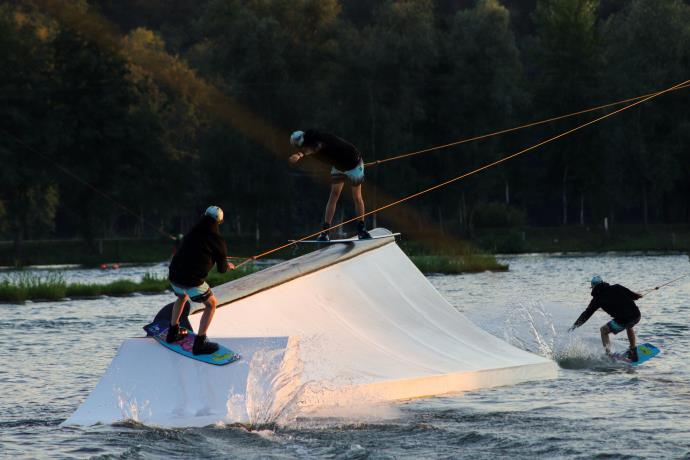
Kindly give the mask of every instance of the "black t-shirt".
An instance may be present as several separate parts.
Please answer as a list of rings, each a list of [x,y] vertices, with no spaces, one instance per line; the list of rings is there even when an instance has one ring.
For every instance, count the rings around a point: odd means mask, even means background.
[[[639,295],[620,285],[610,285],[606,283],[602,283],[592,288],[592,299],[588,307],[580,316],[575,323],[576,327],[582,325],[593,315],[596,310],[600,308],[613,317],[613,319],[620,323],[625,323],[640,317],[641,314],[634,301],[640,299]]]
[[[218,224],[212,217],[204,216],[183,238],[181,246],[172,258],[169,268],[169,280],[173,283],[188,287],[194,287],[202,284],[215,262],[218,272],[223,273],[227,271],[227,250],[226,245],[219,232]]]
[[[347,171],[356,167],[362,158],[361,153],[353,145],[342,139],[334,135],[313,130],[307,130],[304,135],[304,139],[303,146],[312,148],[319,151],[310,156],[341,171]],[[319,144],[322,146],[319,150]]]

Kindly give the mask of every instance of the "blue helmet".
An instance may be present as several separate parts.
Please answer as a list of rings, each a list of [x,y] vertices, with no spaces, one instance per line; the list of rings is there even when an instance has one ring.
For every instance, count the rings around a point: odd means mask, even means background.
[[[591,288],[593,288],[598,285],[604,282],[600,275],[596,275],[592,277],[591,282]]]
[[[290,144],[293,146],[300,147],[303,145],[304,141],[304,132],[299,130],[293,132],[290,137]]]

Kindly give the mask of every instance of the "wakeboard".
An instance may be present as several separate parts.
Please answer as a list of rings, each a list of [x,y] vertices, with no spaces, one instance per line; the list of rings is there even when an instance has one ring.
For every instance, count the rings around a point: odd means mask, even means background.
[[[308,244],[321,244],[325,245],[332,244],[351,244],[360,243],[377,239],[395,237],[401,235],[401,233],[392,233],[390,234],[373,236],[370,238],[364,239],[360,239],[356,237],[349,238],[345,239],[338,239],[326,241],[314,240],[289,240],[289,242],[301,244],[303,243]]]
[[[623,362],[632,366],[637,366],[647,361],[660,353],[660,349],[653,345],[649,343],[645,343],[637,346],[638,361],[631,361],[627,355],[628,351],[612,353],[611,358],[616,361]]]
[[[143,327],[145,331],[163,346],[175,352],[192,359],[214,365],[226,365],[238,360],[242,357],[233,351],[219,344],[219,349],[212,354],[198,355],[194,355],[192,351],[194,342],[196,335],[193,331],[189,330],[187,335],[181,340],[176,342],[170,343],[166,342],[166,338],[169,326],[169,321],[160,323],[154,322]]]

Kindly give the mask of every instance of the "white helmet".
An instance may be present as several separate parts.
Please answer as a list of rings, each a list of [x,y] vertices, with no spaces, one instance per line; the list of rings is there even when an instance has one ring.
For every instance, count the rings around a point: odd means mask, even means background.
[[[210,206],[205,210],[204,214],[205,216],[209,216],[216,220],[218,222],[222,222],[223,220],[224,215],[223,211],[220,207],[216,206]]]
[[[290,137],[290,144],[293,146],[300,147],[303,145],[304,141],[304,132],[299,130],[293,132]]]

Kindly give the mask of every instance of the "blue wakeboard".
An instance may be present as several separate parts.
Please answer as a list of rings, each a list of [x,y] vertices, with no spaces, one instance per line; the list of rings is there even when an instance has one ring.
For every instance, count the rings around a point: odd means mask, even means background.
[[[242,357],[233,351],[219,344],[219,349],[212,354],[198,355],[194,355],[192,351],[196,335],[190,329],[187,334],[182,340],[171,343],[166,342],[166,338],[169,326],[169,322],[165,321],[160,323],[154,322],[143,327],[145,331],[162,345],[167,348],[175,352],[195,360],[215,365],[226,365],[238,360]]]
[[[638,361],[634,362],[629,359],[627,351],[623,352],[617,352],[612,354],[611,358],[616,361],[623,362],[632,366],[637,366],[647,361],[660,353],[660,349],[653,345],[649,343],[645,343],[637,346]]]

